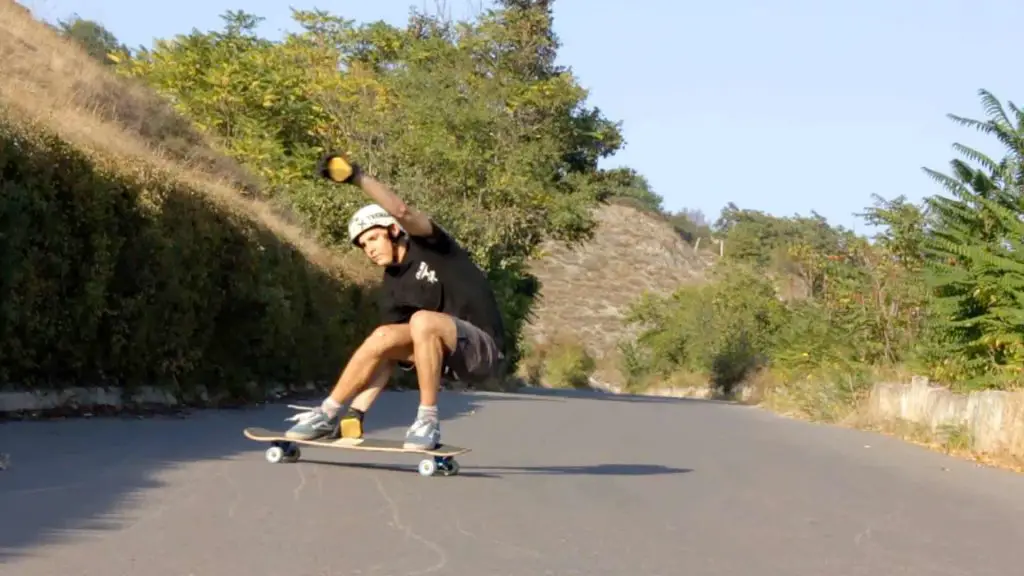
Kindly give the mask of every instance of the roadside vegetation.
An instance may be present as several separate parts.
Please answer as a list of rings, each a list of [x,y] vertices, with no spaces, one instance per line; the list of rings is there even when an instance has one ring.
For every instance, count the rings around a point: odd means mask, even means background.
[[[640,179],[631,170],[598,170],[597,163],[623,146],[619,124],[586,103],[587,93],[555,59],[559,45],[546,2],[507,1],[467,22],[452,22],[427,13],[412,13],[405,26],[353,22],[322,11],[292,11],[299,31],[271,41],[255,33],[260,17],[240,11],[224,13],[222,29],[189,33],[130,50],[100,24],[73,17],[49,26],[37,21],[19,4],[2,0],[4,76],[2,122],[4,183],[0,214],[5,240],[0,247],[0,331],[4,340],[0,379],[14,387],[41,388],[92,385],[235,388],[274,382],[332,380],[374,319],[372,271],[344,240],[345,221],[366,198],[352,187],[326,186],[312,174],[317,160],[326,149],[343,150],[415,204],[440,218],[463,241],[492,279],[505,312],[514,370],[520,336],[540,287],[525,265],[547,239],[573,244],[587,240],[595,225],[590,208],[620,194]]]
[[[950,115],[966,128],[984,131],[1003,146],[1003,156],[991,158],[961,145],[946,171],[925,168],[938,193],[917,204],[881,189],[860,217],[881,231],[869,239],[813,216],[778,217],[729,204],[713,223],[695,211],[668,212],[642,175],[630,168],[600,169],[598,163],[624,146],[619,123],[587,104],[587,92],[555,59],[559,47],[548,3],[508,0],[464,23],[414,11],[405,26],[355,22],[321,11],[292,11],[300,30],[272,40],[257,35],[258,15],[229,11],[220,30],[197,31],[130,50],[97,23],[73,19],[48,29],[5,6],[4,28],[13,33],[2,64],[22,77],[2,90],[5,186],[0,212],[5,240],[0,249],[3,381],[36,386],[88,381],[128,384],[155,381],[181,387],[190,383],[331,378],[372,319],[364,310],[371,290],[344,239],[344,220],[364,200],[356,190],[324,186],[310,171],[324,149],[343,149],[417,205],[443,219],[493,279],[508,319],[509,341],[518,343],[541,287],[526,266],[544,241],[586,242],[595,229],[591,209],[603,202],[629,203],[668,221],[689,244],[718,254],[707,283],[637,301],[627,319],[640,338],[622,344],[619,362],[630,390],[671,383],[707,382],[726,391],[752,382],[772,401],[820,419],[837,419],[879,379],[915,372],[962,391],[1019,387],[1024,356],[1024,203],[1021,198],[1024,111],[981,90],[982,121]],[[525,360],[523,368],[579,388],[596,363],[578,343],[564,342]],[[31,61],[26,45],[44,53],[76,54],[78,73],[61,75],[57,61]],[[70,121],[107,126],[99,143],[69,130]],[[51,114],[63,103],[76,112],[62,124]],[[63,100],[37,98],[45,89]]]
[[[880,231],[867,239],[817,217],[778,217],[729,205],[710,230],[724,241],[724,256],[713,265],[711,284],[683,288],[668,297],[646,297],[633,308],[629,320],[642,328],[638,342],[623,346],[624,368],[634,389],[669,381],[701,379],[727,391],[741,383],[753,384],[776,405],[829,421],[844,416],[878,381],[918,373],[959,392],[989,389],[1011,390],[1021,387],[1024,355],[1024,252],[1024,198],[1020,192],[1024,176],[1024,110],[983,90],[979,92],[984,119],[948,115],[953,122],[989,135],[1003,150],[996,158],[954,142],[956,156],[945,171],[925,167],[923,176],[934,179],[937,193],[916,204],[901,196],[888,199],[879,194],[860,216]]]

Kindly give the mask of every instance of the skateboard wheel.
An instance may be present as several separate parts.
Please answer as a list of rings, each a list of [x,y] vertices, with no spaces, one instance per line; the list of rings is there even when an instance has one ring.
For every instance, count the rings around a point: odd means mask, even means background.
[[[452,476],[458,474],[459,468],[458,462],[453,457],[448,457],[440,458],[435,459],[435,461],[439,470],[446,476]]]
[[[293,446],[286,454],[285,461],[292,463],[296,462],[300,459],[301,455],[301,449],[297,446]]]
[[[266,450],[265,455],[266,460],[270,463],[275,464],[281,462],[285,455],[284,451],[281,447],[277,446],[272,446]]]
[[[437,469],[437,465],[433,459],[424,459],[419,463],[418,470],[421,476],[427,477],[432,476],[436,473]]]

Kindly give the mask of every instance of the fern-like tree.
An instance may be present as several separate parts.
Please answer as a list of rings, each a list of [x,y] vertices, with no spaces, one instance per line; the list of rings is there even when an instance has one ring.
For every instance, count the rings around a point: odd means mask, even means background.
[[[935,196],[926,200],[932,216],[925,245],[929,258],[928,280],[935,296],[931,330],[934,340],[930,354],[936,365],[936,376],[973,387],[990,387],[1020,381],[1024,371],[1024,200],[1021,189],[1024,173],[1024,112],[1010,101],[1005,106],[988,91],[980,90],[980,98],[989,119],[982,121],[948,114],[954,122],[993,136],[1003,145],[1004,155],[998,160],[970,147],[955,142],[954,148],[962,158],[951,160],[951,175],[924,168],[925,172],[944,187],[951,197]]]
[[[115,63],[107,56],[112,53],[128,52],[128,48],[123,44],[119,42],[115,35],[96,21],[84,19],[75,14],[69,20],[59,20],[56,26],[52,26],[59,34],[76,42],[93,58],[105,65],[112,65]]]

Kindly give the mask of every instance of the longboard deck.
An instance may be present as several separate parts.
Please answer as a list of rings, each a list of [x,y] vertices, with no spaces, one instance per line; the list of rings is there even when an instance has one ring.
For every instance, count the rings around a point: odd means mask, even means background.
[[[256,441],[304,445],[329,448],[339,448],[374,451],[424,454],[446,458],[469,452],[471,449],[449,445],[442,445],[436,449],[432,450],[410,449],[403,447],[403,441],[377,438],[347,439],[343,438],[325,440],[305,440],[288,438],[283,433],[260,427],[248,427],[243,430],[243,434],[248,438]]]

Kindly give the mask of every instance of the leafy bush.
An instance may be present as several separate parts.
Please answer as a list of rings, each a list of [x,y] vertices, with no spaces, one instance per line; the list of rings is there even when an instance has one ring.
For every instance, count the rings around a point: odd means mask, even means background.
[[[784,323],[783,308],[777,299],[774,286],[755,270],[741,265],[717,267],[710,284],[684,287],[668,297],[645,296],[631,311],[626,320],[643,328],[635,345],[625,345],[622,349],[629,387],[636,388],[650,381],[667,378],[680,371],[704,374],[713,385],[728,389],[765,363],[771,350],[771,339]]]
[[[85,384],[134,386],[151,383],[186,392],[202,385],[212,392],[243,393],[248,382],[300,382],[333,378],[348,353],[367,330],[369,318],[359,311],[366,296],[361,288],[311,264],[302,254],[247,217],[217,204],[200,190],[148,165],[110,159],[75,148],[40,125],[15,120],[4,110],[0,117],[0,231],[0,341],[0,380],[24,387],[46,388]]]
[[[571,337],[560,336],[548,344],[532,346],[524,356],[523,370],[527,383],[536,386],[543,385],[556,388],[570,388],[585,389],[590,387],[590,378],[597,366],[596,361],[579,340]]]

